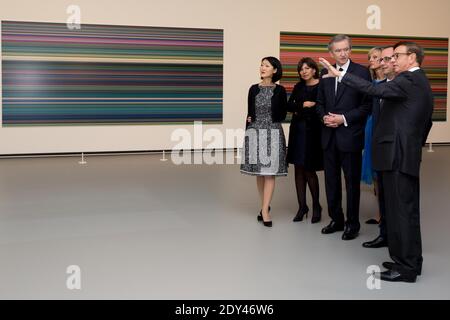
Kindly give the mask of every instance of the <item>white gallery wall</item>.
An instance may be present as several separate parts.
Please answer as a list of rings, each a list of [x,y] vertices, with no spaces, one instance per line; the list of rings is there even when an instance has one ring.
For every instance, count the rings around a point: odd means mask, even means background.
[[[224,58],[223,125],[204,125],[202,129],[217,128],[225,135],[225,129],[243,129],[245,122],[247,94],[250,85],[259,81],[259,65],[261,57],[269,55],[279,56],[279,31],[406,36],[450,37],[450,0],[430,0],[426,2],[399,0],[344,0],[340,1],[318,0],[312,1],[290,0],[162,0],[0,0],[0,19],[7,20],[65,23],[69,15],[66,11],[69,5],[78,5],[81,10],[81,23],[123,25],[224,29]],[[0,127],[0,154],[56,153],[65,152],[115,151],[155,150],[170,149],[178,143],[170,138],[175,129],[184,128],[193,133],[193,125],[108,125],[110,126]],[[435,123],[429,137],[429,142],[450,142],[450,125],[447,121]],[[369,16],[366,11],[370,5],[378,5],[381,9],[381,30],[368,30],[366,23]],[[229,148],[240,147],[240,141],[223,139],[217,146]],[[207,141],[201,147],[209,146]],[[449,111],[447,104],[447,119]]]

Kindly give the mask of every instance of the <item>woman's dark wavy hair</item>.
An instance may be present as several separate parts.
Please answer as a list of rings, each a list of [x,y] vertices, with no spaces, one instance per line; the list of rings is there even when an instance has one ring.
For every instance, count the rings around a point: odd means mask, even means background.
[[[319,68],[317,64],[312,58],[308,57],[303,57],[298,63],[297,67],[297,71],[300,77],[300,81],[304,81],[303,80],[300,75],[301,67],[302,69],[303,64],[305,64],[309,67],[315,70],[313,78],[316,79],[320,78],[319,77]]]
[[[277,71],[273,74],[272,79],[272,80],[274,83],[278,81],[282,78],[282,72],[283,74],[281,62],[276,58],[272,56],[267,56],[269,57],[264,57],[261,61],[267,60]]]

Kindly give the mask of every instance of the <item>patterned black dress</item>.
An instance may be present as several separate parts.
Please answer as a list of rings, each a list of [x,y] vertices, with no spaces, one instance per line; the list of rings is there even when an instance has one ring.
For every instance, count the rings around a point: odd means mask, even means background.
[[[284,132],[281,123],[272,121],[271,100],[275,86],[263,86],[259,85],[260,90],[255,99],[256,111],[256,121],[250,123],[246,130],[246,135],[244,143],[243,156],[243,162],[240,168],[241,173],[250,175],[271,176],[287,176],[286,149],[286,145]]]

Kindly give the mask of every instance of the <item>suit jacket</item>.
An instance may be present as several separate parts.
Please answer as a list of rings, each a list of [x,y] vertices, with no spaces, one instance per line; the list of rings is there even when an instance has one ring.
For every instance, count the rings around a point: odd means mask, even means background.
[[[381,84],[375,85],[351,74],[346,74],[341,81],[365,93],[382,98],[379,120],[374,125],[372,148],[372,156],[373,168],[378,171],[386,171],[397,170],[403,173],[418,177],[419,174],[423,143],[425,142],[431,127],[431,120],[433,108],[433,98],[432,91],[425,73],[420,69],[413,72],[407,71],[401,73],[392,81]]]
[[[287,96],[285,88],[283,86],[276,84],[273,95],[271,98],[272,122],[281,122],[285,120],[287,113]],[[255,84],[250,87],[248,97],[248,107],[247,118],[251,116],[251,122],[256,121],[255,99],[260,90],[259,84]],[[246,120],[246,127],[248,126],[248,122]]]
[[[325,149],[328,147],[332,134],[335,134],[337,147],[341,152],[357,152],[362,150],[364,146],[364,130],[367,117],[371,109],[371,101],[367,95],[353,88],[341,83],[337,92],[335,94],[335,78],[326,78],[321,80],[316,104],[319,117],[323,122],[323,117],[330,112],[344,115],[346,119],[348,126],[341,125],[337,128],[322,127],[322,148]],[[354,74],[368,81],[370,80],[370,74],[367,68],[351,61],[346,73]],[[326,73],[327,69],[323,69],[322,74]]]
[[[372,120],[374,124],[378,122],[380,111],[380,98],[378,97],[373,97],[372,112]],[[381,84],[387,82],[387,80],[385,79],[381,81],[376,84]]]

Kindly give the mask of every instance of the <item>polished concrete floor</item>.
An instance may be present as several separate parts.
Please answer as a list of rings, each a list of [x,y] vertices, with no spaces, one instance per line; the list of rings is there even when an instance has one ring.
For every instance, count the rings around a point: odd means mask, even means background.
[[[254,177],[240,175],[238,165],[175,165],[170,161],[162,162],[159,155],[89,156],[85,165],[78,164],[79,159],[72,157],[0,159],[0,299],[245,299],[450,299],[450,217],[449,213],[450,167],[450,147],[434,147],[434,154],[424,151],[421,180],[421,207],[424,265],[422,275],[415,284],[382,282],[379,289],[369,290],[367,267],[388,260],[388,249],[364,249],[360,243],[374,238],[378,234],[377,226],[363,224],[360,236],[352,241],[341,241],[341,233],[323,236],[319,231],[328,221],[321,173],[321,200],[324,207],[324,219],[318,224],[311,224],[310,220],[296,223],[291,221],[297,209],[292,167],[288,177],[278,178],[272,206],[273,228],[266,228],[256,221],[259,205]],[[372,217],[376,210],[376,201],[370,188],[362,185],[361,204],[361,222]],[[72,277],[66,270],[71,265],[79,266],[81,289],[69,290],[66,284]]]

